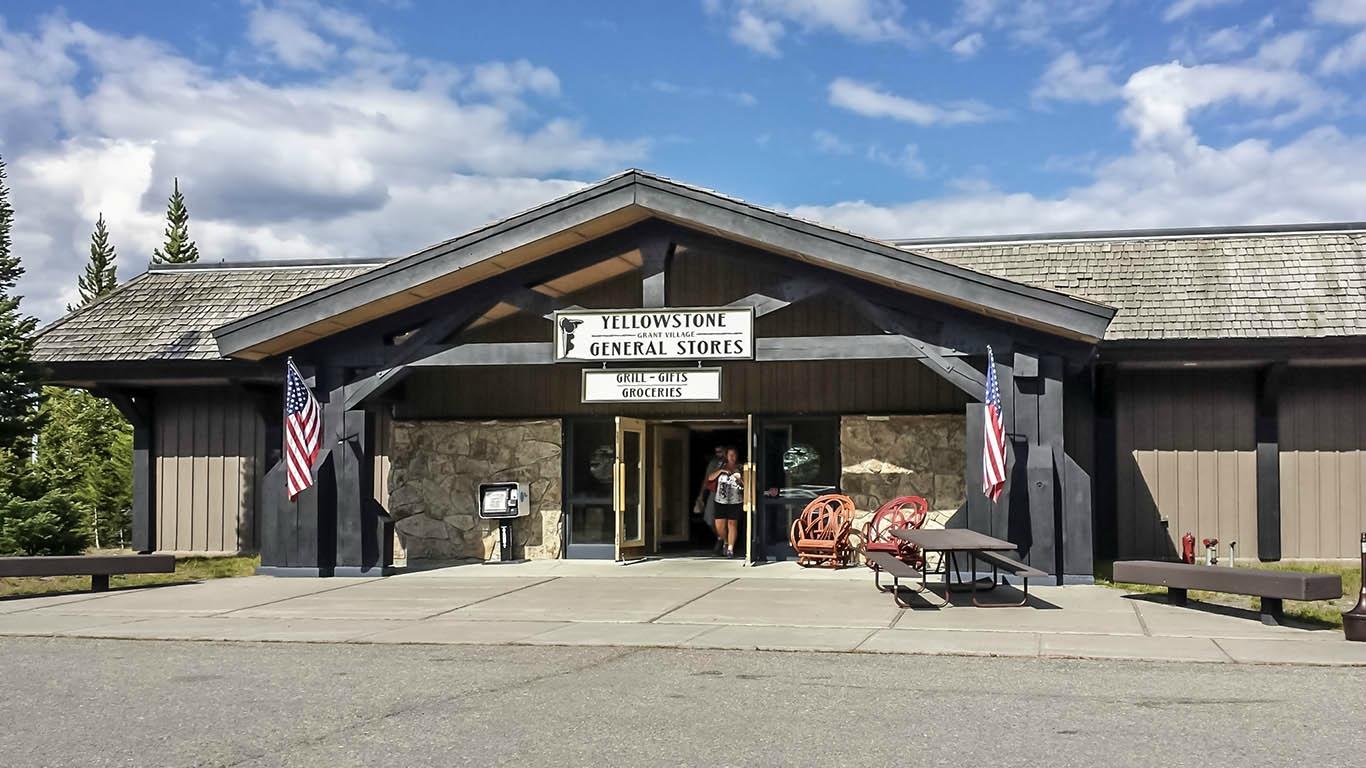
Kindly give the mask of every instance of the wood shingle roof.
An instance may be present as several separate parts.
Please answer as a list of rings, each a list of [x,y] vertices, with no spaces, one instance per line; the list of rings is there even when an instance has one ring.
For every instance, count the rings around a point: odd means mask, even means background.
[[[36,348],[36,359],[46,363],[75,362],[221,360],[211,329],[376,267],[375,263],[292,264],[231,265],[157,266],[122,285],[102,299],[41,329]]]
[[[903,244],[909,250],[978,271],[1108,304],[1120,309],[1107,330],[1105,341],[1244,338],[1307,338],[1366,335],[1366,231],[1358,227],[1330,231],[1299,231],[1130,237],[1006,242]]]
[[[953,265],[1120,308],[1106,335],[1106,341],[1296,338],[1366,336],[1366,227],[1347,225],[1315,231],[1231,232],[1226,234],[1114,236],[1009,241],[902,243],[903,248]],[[221,360],[212,329],[376,268],[381,262],[312,263],[158,267],[127,282],[105,298],[42,329],[37,344],[37,359],[46,362]]]

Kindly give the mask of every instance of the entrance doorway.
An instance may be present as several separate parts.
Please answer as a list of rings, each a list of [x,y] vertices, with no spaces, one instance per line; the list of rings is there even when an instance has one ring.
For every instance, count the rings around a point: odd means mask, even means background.
[[[716,533],[694,509],[716,447],[735,447],[745,470],[746,501],[735,544],[737,559],[749,556],[750,514],[755,507],[750,423],[749,419],[668,419],[650,420],[621,417],[613,419],[574,420],[566,424],[564,480],[567,519],[566,557],[628,561],[646,557],[713,557]]]
[[[661,422],[654,425],[654,474],[652,504],[656,529],[656,555],[713,556],[716,537],[715,528],[706,522],[704,514],[695,514],[709,468],[718,449],[736,447],[742,467],[748,460],[746,448],[747,434],[744,421]],[[741,519],[736,549],[742,553],[746,521]]]

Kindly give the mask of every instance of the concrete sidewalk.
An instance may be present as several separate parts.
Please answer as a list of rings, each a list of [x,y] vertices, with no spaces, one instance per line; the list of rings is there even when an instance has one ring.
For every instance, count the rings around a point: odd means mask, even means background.
[[[602,562],[546,561],[504,565],[468,565],[377,579],[294,579],[252,577],[183,585],[0,601],[0,635],[194,640],[465,644],[591,645],[1120,659],[1228,663],[1366,665],[1366,644],[1347,643],[1339,631],[1261,625],[1253,612],[1213,606],[1172,607],[1157,598],[1097,586],[1031,587],[1031,603],[1023,608],[981,609],[954,595],[953,604],[939,609],[920,599],[910,610],[898,609],[890,595],[874,591],[868,570],[809,571],[786,562],[753,568],[722,560],[661,560],[625,566]]]

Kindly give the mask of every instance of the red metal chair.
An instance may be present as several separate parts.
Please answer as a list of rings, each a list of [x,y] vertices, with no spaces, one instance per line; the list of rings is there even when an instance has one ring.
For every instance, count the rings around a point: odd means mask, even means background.
[[[841,567],[850,561],[852,554],[849,538],[856,506],[849,497],[837,494],[826,494],[813,499],[793,522],[790,531],[790,543],[797,555],[797,563],[804,567],[820,565],[832,568]]]
[[[862,535],[865,550],[871,552],[885,552],[893,555],[907,564],[919,570],[924,568],[924,553],[914,546],[891,535],[893,529],[920,529],[928,517],[928,504],[923,498],[916,496],[904,496],[895,498],[882,504],[864,526]]]

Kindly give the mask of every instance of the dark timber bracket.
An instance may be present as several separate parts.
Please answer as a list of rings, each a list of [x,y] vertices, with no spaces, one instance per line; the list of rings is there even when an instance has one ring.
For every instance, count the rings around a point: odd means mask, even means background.
[[[1257,529],[1258,558],[1265,562],[1280,560],[1281,555],[1280,463],[1279,458],[1279,399],[1285,378],[1286,366],[1282,363],[1276,363],[1258,370],[1256,384],[1256,413],[1255,424],[1256,460]]]
[[[410,364],[426,355],[432,345],[440,344],[482,315],[500,301],[532,301],[526,294],[534,294],[530,287],[620,255],[633,249],[642,249],[642,254],[668,248],[668,242],[658,226],[648,224],[629,228],[560,252],[554,259],[539,261],[490,278],[481,283],[433,300],[432,306],[451,307],[444,312],[415,319],[414,325],[421,324],[398,348],[391,348],[382,364],[370,368],[364,377],[347,386],[346,410],[353,409],[389,390],[409,375]],[[534,305],[538,315],[554,304],[536,299]]]
[[[765,289],[766,292],[752,294],[725,305],[729,307],[753,307],[756,319],[818,294],[826,291],[826,286],[803,279],[786,280],[774,287]]]
[[[979,402],[985,401],[985,374],[976,370],[967,360],[960,358],[950,358],[941,353],[940,348],[916,337],[909,323],[897,311],[869,301],[851,292],[841,291],[849,301],[859,308],[875,323],[886,331],[902,335],[922,354],[924,363],[946,380]]]
[[[642,258],[642,308],[662,308],[668,306],[667,275],[668,267],[673,251],[673,244],[666,234],[658,234],[646,238],[640,247]]]

